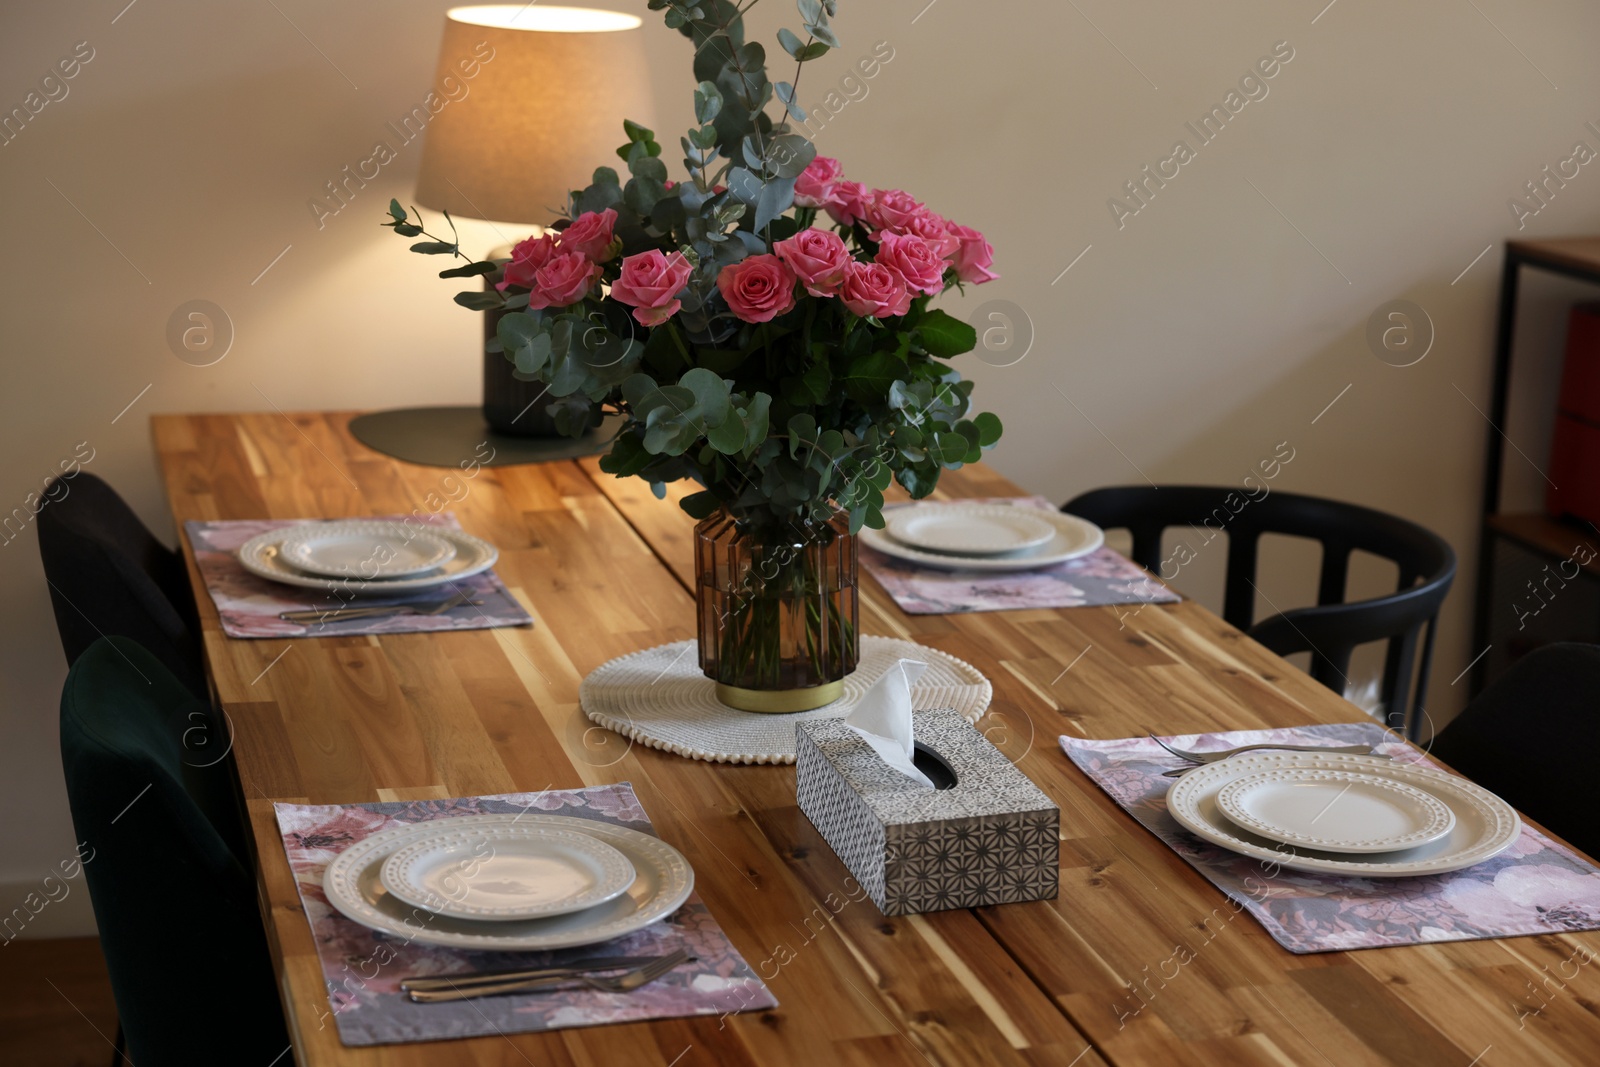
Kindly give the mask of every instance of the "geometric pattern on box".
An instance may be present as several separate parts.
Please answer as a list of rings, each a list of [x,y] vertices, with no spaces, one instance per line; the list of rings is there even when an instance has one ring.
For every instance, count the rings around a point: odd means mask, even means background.
[[[840,720],[817,720],[797,723],[797,804],[886,916],[1055,898],[1059,881],[1059,808],[963,717],[944,708],[913,713],[916,740],[939,755],[956,775],[956,784],[947,790],[930,790],[890,768],[864,740]]]

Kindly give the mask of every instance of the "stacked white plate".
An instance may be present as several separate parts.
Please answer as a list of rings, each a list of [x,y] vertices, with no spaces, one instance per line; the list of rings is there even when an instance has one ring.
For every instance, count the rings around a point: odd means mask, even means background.
[[[246,542],[238,551],[239,562],[250,572],[269,580],[296,586],[351,594],[392,595],[425,590],[486,571],[496,563],[499,551],[489,543],[457,529],[377,520],[305,523],[264,533]]]
[[[884,530],[861,530],[862,542],[890,556],[936,568],[1001,572],[1030,570],[1050,566],[1088,554],[1104,544],[1103,530],[1078,517],[1048,509],[979,503],[910,505],[888,511]]]
[[[405,826],[375,834],[340,853],[326,869],[323,884],[328,903],[352,920],[372,928],[423,943],[460,948],[502,951],[555,949],[603,942],[631,933],[677,911],[693,890],[693,871],[679,851],[652,836],[612,824],[573,817],[523,813],[456,817]]]
[[[1179,778],[1167,793],[1168,810],[1184,828],[1224,848],[1291,870],[1371,877],[1399,877],[1437,874],[1473,866],[1499,854],[1516,841],[1522,825],[1512,806],[1467,779],[1417,765],[1358,755],[1258,751],[1203,765]]]

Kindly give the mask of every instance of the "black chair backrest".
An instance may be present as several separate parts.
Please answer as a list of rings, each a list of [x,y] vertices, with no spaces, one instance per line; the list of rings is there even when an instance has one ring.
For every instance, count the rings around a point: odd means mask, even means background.
[[[207,691],[198,638],[197,615],[182,556],[161,544],[113,489],[95,475],[81,471],[75,476],[52,481],[46,491],[47,502],[38,515],[39,546],[61,640],[69,665],[102,636],[131,636],[152,652],[195,694],[205,699]]]
[[[205,708],[154,656],[128,637],[100,638],[77,658],[68,675],[61,706],[61,750],[72,818],[130,1060],[135,1063],[269,1063],[288,1046],[250,866],[228,843],[243,837],[227,764],[199,765],[184,738]]]
[[[1560,643],[1536,649],[1516,661],[1433,739],[1429,752],[1499,796],[1594,858],[1600,858],[1600,821],[1595,820],[1594,755],[1600,748],[1600,645]]]
[[[1062,509],[1109,529],[1128,529],[1133,537],[1133,560],[1171,582],[1185,564],[1182,553],[1162,557],[1162,537],[1169,527],[1190,527],[1208,541],[1220,533],[1227,536],[1227,561],[1223,618],[1278,654],[1312,653],[1311,675],[1335,691],[1344,691],[1353,649],[1372,641],[1389,640],[1381,692],[1391,726],[1417,732],[1424,704],[1436,616],[1454,578],[1455,552],[1440,537],[1414,523],[1371,508],[1276,490],[1259,497],[1240,487],[1166,486],[1128,486],[1094,490],[1069,501]],[[1323,546],[1317,606],[1285,611],[1255,625],[1256,578],[1260,537],[1270,533],[1313,539]],[[1399,571],[1395,594],[1345,604],[1350,555],[1360,550],[1395,562]]]

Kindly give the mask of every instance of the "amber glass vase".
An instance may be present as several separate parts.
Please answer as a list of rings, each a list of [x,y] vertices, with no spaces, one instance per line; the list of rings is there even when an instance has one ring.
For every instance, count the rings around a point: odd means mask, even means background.
[[[764,524],[737,520],[724,510],[702,521],[695,528],[695,542],[700,666],[716,683],[721,702],[746,711],[795,712],[819,707],[839,697],[843,678],[855,669],[859,658],[856,542],[843,512],[822,523]]]

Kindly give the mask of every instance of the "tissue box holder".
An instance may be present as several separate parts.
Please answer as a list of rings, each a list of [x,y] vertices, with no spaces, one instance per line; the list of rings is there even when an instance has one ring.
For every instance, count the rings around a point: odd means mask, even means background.
[[[950,709],[915,713],[915,734],[920,744],[938,754],[957,776],[953,788],[931,791],[892,769],[840,718],[797,722],[797,800],[801,809],[886,916],[1054,898],[1059,890],[1059,808],[963,717]]]

